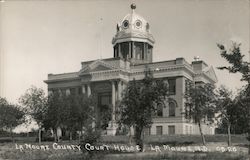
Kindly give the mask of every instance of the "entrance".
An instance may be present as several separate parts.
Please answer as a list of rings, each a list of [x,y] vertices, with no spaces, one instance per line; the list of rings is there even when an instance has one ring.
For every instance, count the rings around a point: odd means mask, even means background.
[[[105,130],[108,126],[109,121],[111,120],[112,110],[112,97],[111,92],[104,92],[102,93],[98,93],[98,97],[97,112],[97,127],[102,129]]]

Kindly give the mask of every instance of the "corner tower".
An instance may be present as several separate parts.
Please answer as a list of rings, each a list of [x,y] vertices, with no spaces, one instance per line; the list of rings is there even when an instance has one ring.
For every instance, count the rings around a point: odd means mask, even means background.
[[[125,16],[122,21],[117,24],[117,30],[116,34],[113,38],[112,42],[114,50],[114,58],[121,58],[129,61],[133,64],[137,64],[150,63],[152,62],[152,59],[153,45],[155,41],[151,33],[150,32],[150,26],[148,22],[142,17],[136,13],[135,12],[136,6],[135,4],[131,4],[131,9],[132,9],[131,13]]]

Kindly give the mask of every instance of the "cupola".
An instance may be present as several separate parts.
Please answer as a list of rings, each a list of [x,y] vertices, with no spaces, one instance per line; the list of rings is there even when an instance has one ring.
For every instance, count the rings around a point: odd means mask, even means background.
[[[135,4],[131,4],[131,13],[127,14],[122,20],[122,21],[117,24],[117,30],[116,34],[113,38],[112,42],[114,50],[114,58],[120,58],[131,61],[131,63],[135,64],[148,63],[152,62],[152,55],[153,45],[155,41],[151,33],[150,32],[150,26],[148,22],[141,16],[139,15],[135,12],[136,6]]]

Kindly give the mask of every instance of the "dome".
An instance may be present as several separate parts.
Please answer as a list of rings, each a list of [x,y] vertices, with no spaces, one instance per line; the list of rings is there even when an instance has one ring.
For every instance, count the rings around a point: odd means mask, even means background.
[[[128,41],[130,40],[143,42],[147,42],[152,45],[153,45],[154,41],[154,39],[151,33],[150,32],[149,27],[150,27],[148,22],[141,16],[135,12],[135,8],[136,8],[135,4],[132,4],[131,6],[132,12],[126,15],[122,20],[122,21],[117,24],[117,32],[115,36],[112,41],[112,43],[115,45],[117,43]]]

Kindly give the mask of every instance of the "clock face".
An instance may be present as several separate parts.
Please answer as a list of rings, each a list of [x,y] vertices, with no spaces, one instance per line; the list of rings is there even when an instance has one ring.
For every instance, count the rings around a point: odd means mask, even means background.
[[[139,20],[136,20],[135,24],[136,28],[141,28],[142,24],[143,23]]]
[[[126,28],[124,29],[128,28],[129,24],[130,23],[126,20],[124,21],[123,22],[123,28]]]

